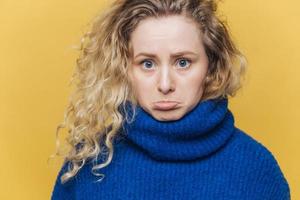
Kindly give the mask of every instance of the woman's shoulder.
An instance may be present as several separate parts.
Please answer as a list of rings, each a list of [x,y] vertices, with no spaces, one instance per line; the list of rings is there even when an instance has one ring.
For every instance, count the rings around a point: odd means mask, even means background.
[[[236,167],[243,170],[246,175],[250,175],[250,178],[257,180],[256,186],[267,187],[268,185],[273,196],[277,196],[275,199],[282,197],[281,199],[289,199],[290,189],[286,178],[283,173],[278,161],[275,156],[268,147],[258,140],[249,134],[242,130],[238,128],[236,128],[233,139],[232,137],[230,148],[228,148],[231,156],[231,162],[237,165]]]
[[[279,167],[279,164],[275,156],[271,150],[264,144],[260,141],[244,131],[238,128],[235,128],[235,132],[233,137],[231,141],[231,151],[238,152],[237,156],[238,155],[243,159],[247,158],[250,161],[256,162],[252,164],[257,164],[275,167]]]
[[[235,128],[235,133],[232,141],[234,148],[238,151],[247,154],[244,156],[253,156],[262,161],[270,162],[273,164],[278,165],[278,161],[276,160],[275,156],[271,150],[264,144],[260,141],[244,131],[238,128]]]
[[[54,183],[51,195],[51,200],[58,199],[74,199],[74,196],[76,177],[71,178],[71,179],[64,183],[61,182],[61,178],[68,170],[70,163],[65,160],[64,161],[62,164],[56,177],[55,183]]]

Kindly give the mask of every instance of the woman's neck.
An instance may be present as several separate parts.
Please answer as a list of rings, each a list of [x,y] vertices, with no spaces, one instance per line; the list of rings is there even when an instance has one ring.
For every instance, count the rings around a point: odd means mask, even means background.
[[[141,107],[138,104],[136,115],[132,123],[124,121],[122,132],[129,141],[135,144],[147,152],[152,157],[157,160],[170,160],[168,161],[191,160],[196,159],[207,155],[219,149],[232,135],[234,128],[234,118],[231,112],[228,108],[228,98],[218,100],[214,99],[212,100],[200,101],[191,111],[178,120],[174,121],[159,121],[154,118]],[[131,119],[132,113],[130,109],[126,109]]]

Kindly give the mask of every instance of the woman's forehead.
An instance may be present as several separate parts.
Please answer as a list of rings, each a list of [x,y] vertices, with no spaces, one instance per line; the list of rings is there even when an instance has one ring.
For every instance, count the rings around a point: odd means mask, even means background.
[[[198,33],[200,32],[195,24],[188,21],[185,17],[179,16],[169,16],[171,17],[157,18],[151,18],[143,20],[140,23],[137,27],[132,33],[131,38],[132,46],[135,55],[136,55],[142,52],[149,52],[147,53],[156,52],[162,50],[172,50],[172,54],[181,51],[196,51],[201,43],[201,38]]]
[[[154,39],[158,40],[162,39],[166,39],[166,37],[170,39],[178,39],[178,37],[182,38],[189,37],[198,37],[200,32],[197,25],[193,22],[185,17],[180,15],[172,16],[156,18],[148,18],[140,21],[136,28],[133,31],[131,35],[131,39],[133,37],[137,40],[150,41]]]

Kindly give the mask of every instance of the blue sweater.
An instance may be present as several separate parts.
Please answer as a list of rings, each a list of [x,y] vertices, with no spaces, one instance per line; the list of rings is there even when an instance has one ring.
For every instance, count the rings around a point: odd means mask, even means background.
[[[94,162],[87,162],[74,178],[63,184],[59,183],[61,174],[67,170],[67,161],[62,167],[56,179],[51,198],[53,200],[97,200],[186,200],[290,200],[290,194],[289,185],[272,153],[263,145],[238,128],[234,126],[234,118],[228,107],[228,99],[200,101],[196,107],[179,120],[165,122],[157,120],[138,106],[135,120],[131,123],[125,121],[119,139],[115,140],[113,160],[108,166],[95,172],[104,173],[105,177],[100,182],[98,177],[92,174],[91,169]],[[133,116],[129,110],[129,116]]]

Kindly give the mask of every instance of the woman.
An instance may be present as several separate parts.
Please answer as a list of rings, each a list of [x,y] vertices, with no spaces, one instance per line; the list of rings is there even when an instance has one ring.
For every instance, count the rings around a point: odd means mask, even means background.
[[[104,14],[96,18],[91,30],[85,36],[88,40],[77,63],[77,70],[74,76],[78,81],[65,118],[70,130],[67,140],[71,148],[59,173],[52,194],[52,199],[136,199],[140,200],[167,199],[264,199],[281,200],[290,199],[289,186],[275,158],[267,148],[234,125],[234,118],[228,107],[228,96],[233,97],[241,85],[241,79],[245,72],[245,58],[235,46],[225,25],[216,15],[216,2],[208,0],[116,0]]]

